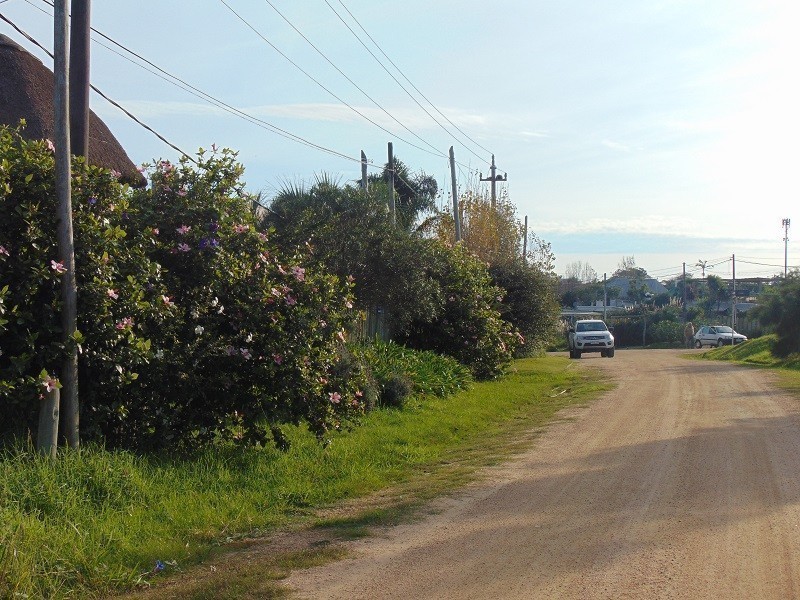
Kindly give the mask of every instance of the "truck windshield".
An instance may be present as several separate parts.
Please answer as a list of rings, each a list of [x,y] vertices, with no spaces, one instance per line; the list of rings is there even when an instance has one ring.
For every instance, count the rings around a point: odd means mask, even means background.
[[[580,323],[580,322],[576,324],[576,332],[604,331],[608,330],[607,329],[605,323],[601,322],[588,322]]]

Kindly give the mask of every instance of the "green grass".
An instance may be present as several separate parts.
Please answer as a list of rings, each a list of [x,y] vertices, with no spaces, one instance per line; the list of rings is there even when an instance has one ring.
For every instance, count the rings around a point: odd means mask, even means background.
[[[364,536],[372,524],[396,521],[421,501],[469,481],[476,469],[516,450],[524,437],[519,434],[536,429],[563,407],[582,402],[609,385],[563,358],[549,357],[517,361],[511,374],[499,381],[478,384],[450,398],[414,397],[403,410],[376,410],[365,417],[361,427],[333,435],[326,448],[300,427],[289,432],[292,448],[283,453],[271,448],[214,448],[189,459],[143,457],[85,447],[80,453],[64,452],[53,462],[27,450],[11,451],[0,457],[0,597],[99,597],[171,578],[165,577],[219,555],[221,551],[289,525],[337,527],[343,536]],[[226,579],[211,577],[182,597],[280,597],[268,582],[280,579],[291,566],[283,560],[267,576],[267,563],[227,570]],[[402,489],[401,500],[347,517],[327,517],[321,509],[386,488]],[[287,560],[330,560],[337,551],[323,547]],[[163,573],[155,574],[156,560],[164,564]]]

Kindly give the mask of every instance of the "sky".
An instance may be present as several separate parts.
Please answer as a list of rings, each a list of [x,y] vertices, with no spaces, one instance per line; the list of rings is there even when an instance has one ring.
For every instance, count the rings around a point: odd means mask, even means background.
[[[731,277],[735,264],[736,278],[782,274],[787,248],[789,268],[800,265],[800,234],[786,236],[782,221],[796,213],[800,164],[800,35],[800,4],[794,0],[579,0],[572,1],[504,0],[492,4],[475,0],[139,0],[135,2],[93,2],[92,27],[167,72],[240,112],[226,111],[172,83],[165,77],[96,34],[91,49],[91,82],[187,154],[214,145],[238,150],[248,189],[269,198],[288,184],[307,184],[323,173],[346,183],[360,178],[360,151],[365,151],[374,173],[387,161],[387,142],[406,166],[437,178],[443,206],[450,203],[449,147],[454,147],[459,192],[485,186],[492,158],[507,181],[500,186],[536,235],[552,245],[559,275],[578,262],[610,276],[627,256],[658,279],[702,272]],[[90,103],[138,165],[160,158],[176,160],[180,154],[95,94]],[[0,0],[0,13],[47,47],[52,49],[52,8],[43,0]],[[0,30],[52,68],[52,60],[2,21]],[[272,126],[297,138],[278,136]]]

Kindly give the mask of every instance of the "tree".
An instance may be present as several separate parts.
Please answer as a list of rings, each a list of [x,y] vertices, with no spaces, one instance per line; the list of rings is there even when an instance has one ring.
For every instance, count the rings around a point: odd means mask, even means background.
[[[794,270],[788,274],[786,278],[775,285],[765,289],[759,297],[755,315],[761,322],[774,330],[778,338],[773,351],[777,356],[786,357],[793,353],[800,352],[800,271]]]
[[[719,313],[721,302],[730,298],[730,293],[727,284],[720,276],[714,275],[709,275],[707,278],[707,285],[708,293],[707,310]]]
[[[434,178],[422,172],[414,175],[402,161],[394,157],[394,185],[396,208],[396,222],[402,228],[408,230],[412,228],[422,215],[434,211],[436,198],[438,191],[438,184]],[[386,187],[386,196],[389,197],[388,188],[392,179],[392,172],[390,164],[386,163],[380,175],[371,175],[368,179],[373,186],[381,181]]]
[[[597,273],[588,263],[584,263],[581,261],[575,261],[567,265],[565,269],[565,278],[575,280],[582,283],[593,283],[597,281]]]
[[[478,258],[489,264],[496,264],[515,261],[521,256],[524,227],[516,217],[516,208],[505,193],[501,194],[493,207],[490,196],[468,190],[461,198],[459,206],[461,218],[462,244]],[[451,244],[455,237],[453,217],[448,213],[440,213],[435,228],[435,235],[442,242]],[[538,247],[551,257],[548,246]],[[530,253],[532,257],[537,249],[532,246]],[[539,240],[533,235],[534,241]]]
[[[635,278],[641,280],[649,278],[649,274],[642,268],[636,266],[634,256],[624,256],[619,263],[618,268],[613,274],[612,277],[625,277],[631,279]]]

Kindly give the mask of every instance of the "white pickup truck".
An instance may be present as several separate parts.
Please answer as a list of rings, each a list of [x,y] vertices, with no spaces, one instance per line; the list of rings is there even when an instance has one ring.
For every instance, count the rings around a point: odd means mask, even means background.
[[[570,358],[579,359],[584,352],[600,352],[602,357],[613,357],[615,352],[615,345],[614,337],[608,329],[604,321],[592,319],[593,320],[579,320],[575,322],[574,326],[569,328],[568,341]]]

